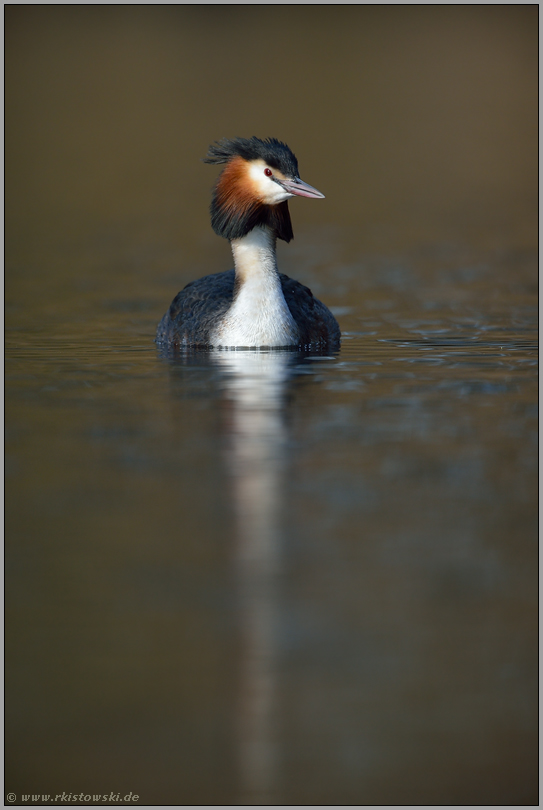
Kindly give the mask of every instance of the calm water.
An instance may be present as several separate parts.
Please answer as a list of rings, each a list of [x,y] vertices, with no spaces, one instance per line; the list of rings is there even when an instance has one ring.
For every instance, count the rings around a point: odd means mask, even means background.
[[[6,791],[22,794],[139,794],[139,804],[206,805],[271,804],[535,804],[537,794],[537,238],[530,87],[535,87],[532,27],[537,18],[525,11],[430,11],[420,18],[354,8],[337,18],[314,7],[310,29],[299,6],[267,21],[271,43],[291,12],[289,34],[301,43],[325,99],[317,104],[307,75],[306,111],[287,108],[304,179],[329,193],[333,202],[291,204],[296,240],[280,249],[280,269],[304,282],[334,310],[343,332],[342,350],[331,356],[308,356],[295,352],[202,352],[168,359],[153,344],[156,325],[175,293],[190,279],[231,266],[227,246],[213,236],[206,220],[211,171],[198,162],[209,141],[224,134],[290,135],[262,130],[273,94],[263,99],[258,127],[241,104],[225,111],[214,73],[198,55],[198,47],[216,48],[219,71],[225,31],[194,7],[45,11],[11,11],[7,26],[6,373]],[[341,166],[341,131],[356,88],[383,108],[367,127],[363,172]],[[339,60],[349,59],[349,92],[337,99],[314,55],[329,36]],[[452,135],[428,154],[416,121],[444,134],[450,105]],[[323,104],[336,114],[314,138],[303,119]],[[423,95],[409,97],[401,139],[387,113],[401,106],[410,81]],[[178,88],[195,123],[188,133],[170,109]],[[374,46],[344,54],[338,43],[353,36],[354,22]],[[113,154],[102,148],[116,139],[115,115],[135,138]],[[264,20],[256,13],[230,30],[232,47]],[[449,76],[446,104],[435,113],[434,72]],[[390,169],[389,154],[402,166],[412,143],[417,170]],[[386,73],[379,41],[399,56]],[[452,121],[461,106],[468,138],[462,140]],[[488,101],[483,113],[471,94],[475,85]],[[214,112],[200,107],[203,89],[210,92]],[[376,75],[375,97],[363,82]],[[488,153],[509,158],[484,163]],[[373,212],[369,196],[381,187]],[[105,80],[115,76],[118,97]]]
[[[292,352],[215,352],[171,360],[159,356],[152,342],[153,320],[144,301],[131,296],[109,298],[107,275],[77,309],[82,335],[67,335],[10,332],[7,356],[7,608],[9,776],[22,793],[29,776],[46,792],[116,790],[137,792],[148,803],[214,804],[259,803],[530,803],[535,792],[536,758],[537,485],[536,336],[533,264],[526,255],[487,255],[487,265],[455,263],[449,248],[447,261],[425,255],[418,266],[395,264],[388,282],[369,283],[383,269],[353,265],[336,269],[347,283],[368,285],[366,306],[337,314],[345,331],[342,351],[334,357],[304,357]],[[424,286],[419,272],[425,263],[435,264],[436,285]],[[93,334],[92,314],[99,310],[101,332]],[[514,282],[499,288],[505,272]]]

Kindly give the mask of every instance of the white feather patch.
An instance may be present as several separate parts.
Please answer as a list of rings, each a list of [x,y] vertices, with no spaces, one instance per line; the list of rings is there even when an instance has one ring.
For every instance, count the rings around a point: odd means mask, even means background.
[[[254,347],[267,346],[274,347],[296,345],[299,341],[299,331],[287,305],[282,291],[276,263],[275,246],[275,239],[269,228],[257,227],[243,238],[231,241],[236,271],[236,278],[241,285],[234,302],[211,336],[211,343],[216,346],[241,347]]]
[[[279,179],[284,179],[284,177],[277,169],[270,169],[272,172],[272,177],[266,176],[265,171],[268,167],[264,160],[259,159],[249,162],[247,171],[255,194],[263,203],[270,205],[275,205],[293,197],[294,195],[288,192],[283,188],[273,179],[273,174]]]

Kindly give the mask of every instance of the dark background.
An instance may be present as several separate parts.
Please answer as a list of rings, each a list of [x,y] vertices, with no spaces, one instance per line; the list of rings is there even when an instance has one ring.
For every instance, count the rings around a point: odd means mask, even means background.
[[[537,802],[537,422],[535,362],[538,214],[538,5],[319,6],[9,5],[5,7],[6,429],[6,790],[20,793],[138,793],[145,804],[236,804],[248,795],[251,773],[274,804],[528,804]],[[271,737],[267,778],[244,757],[238,704],[251,651],[237,606],[241,586],[234,573],[240,530],[232,493],[239,481],[225,463],[225,437],[235,444],[233,396],[204,363],[183,369],[158,359],[152,342],[157,322],[184,282],[230,266],[229,248],[209,228],[208,204],[217,170],[200,162],[215,138],[252,135],[281,138],[297,153],[302,178],[326,194],[325,201],[292,200],[294,243],[279,246],[280,268],[312,287],[336,311],[345,339],[340,357],[300,371],[286,394],[281,508],[276,510],[281,575],[269,600],[277,614],[278,636],[268,649],[274,698],[260,729]]]

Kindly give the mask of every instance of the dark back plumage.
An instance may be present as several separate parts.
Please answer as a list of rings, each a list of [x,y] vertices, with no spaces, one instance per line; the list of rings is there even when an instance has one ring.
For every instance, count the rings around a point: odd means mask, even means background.
[[[235,297],[235,271],[232,270],[215,274],[190,282],[174,299],[158,327],[156,340],[160,344],[165,344],[173,347],[190,346],[206,347],[210,345],[210,335],[217,322],[227,311]],[[309,350],[317,350],[327,346],[338,348],[340,341],[340,329],[334,317],[325,305],[314,296],[309,288],[283,274],[279,274],[283,294],[290,311],[300,330],[300,338],[299,347]]]

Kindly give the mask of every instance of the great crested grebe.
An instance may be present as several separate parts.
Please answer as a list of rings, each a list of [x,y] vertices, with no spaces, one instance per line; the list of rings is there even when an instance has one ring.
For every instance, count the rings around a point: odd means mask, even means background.
[[[207,276],[189,283],[175,298],[158,326],[156,342],[167,346],[236,347],[297,347],[310,349],[339,346],[340,330],[336,320],[327,307],[314,297],[308,288],[278,272],[276,260],[276,239],[291,241],[293,234],[287,200],[294,196],[322,199],[324,195],[299,179],[297,159],[287,145],[275,139],[263,140],[253,137],[221,140],[210,146],[204,162],[212,164],[226,164],[215,185],[210,211],[213,231],[231,241],[235,269]]]

